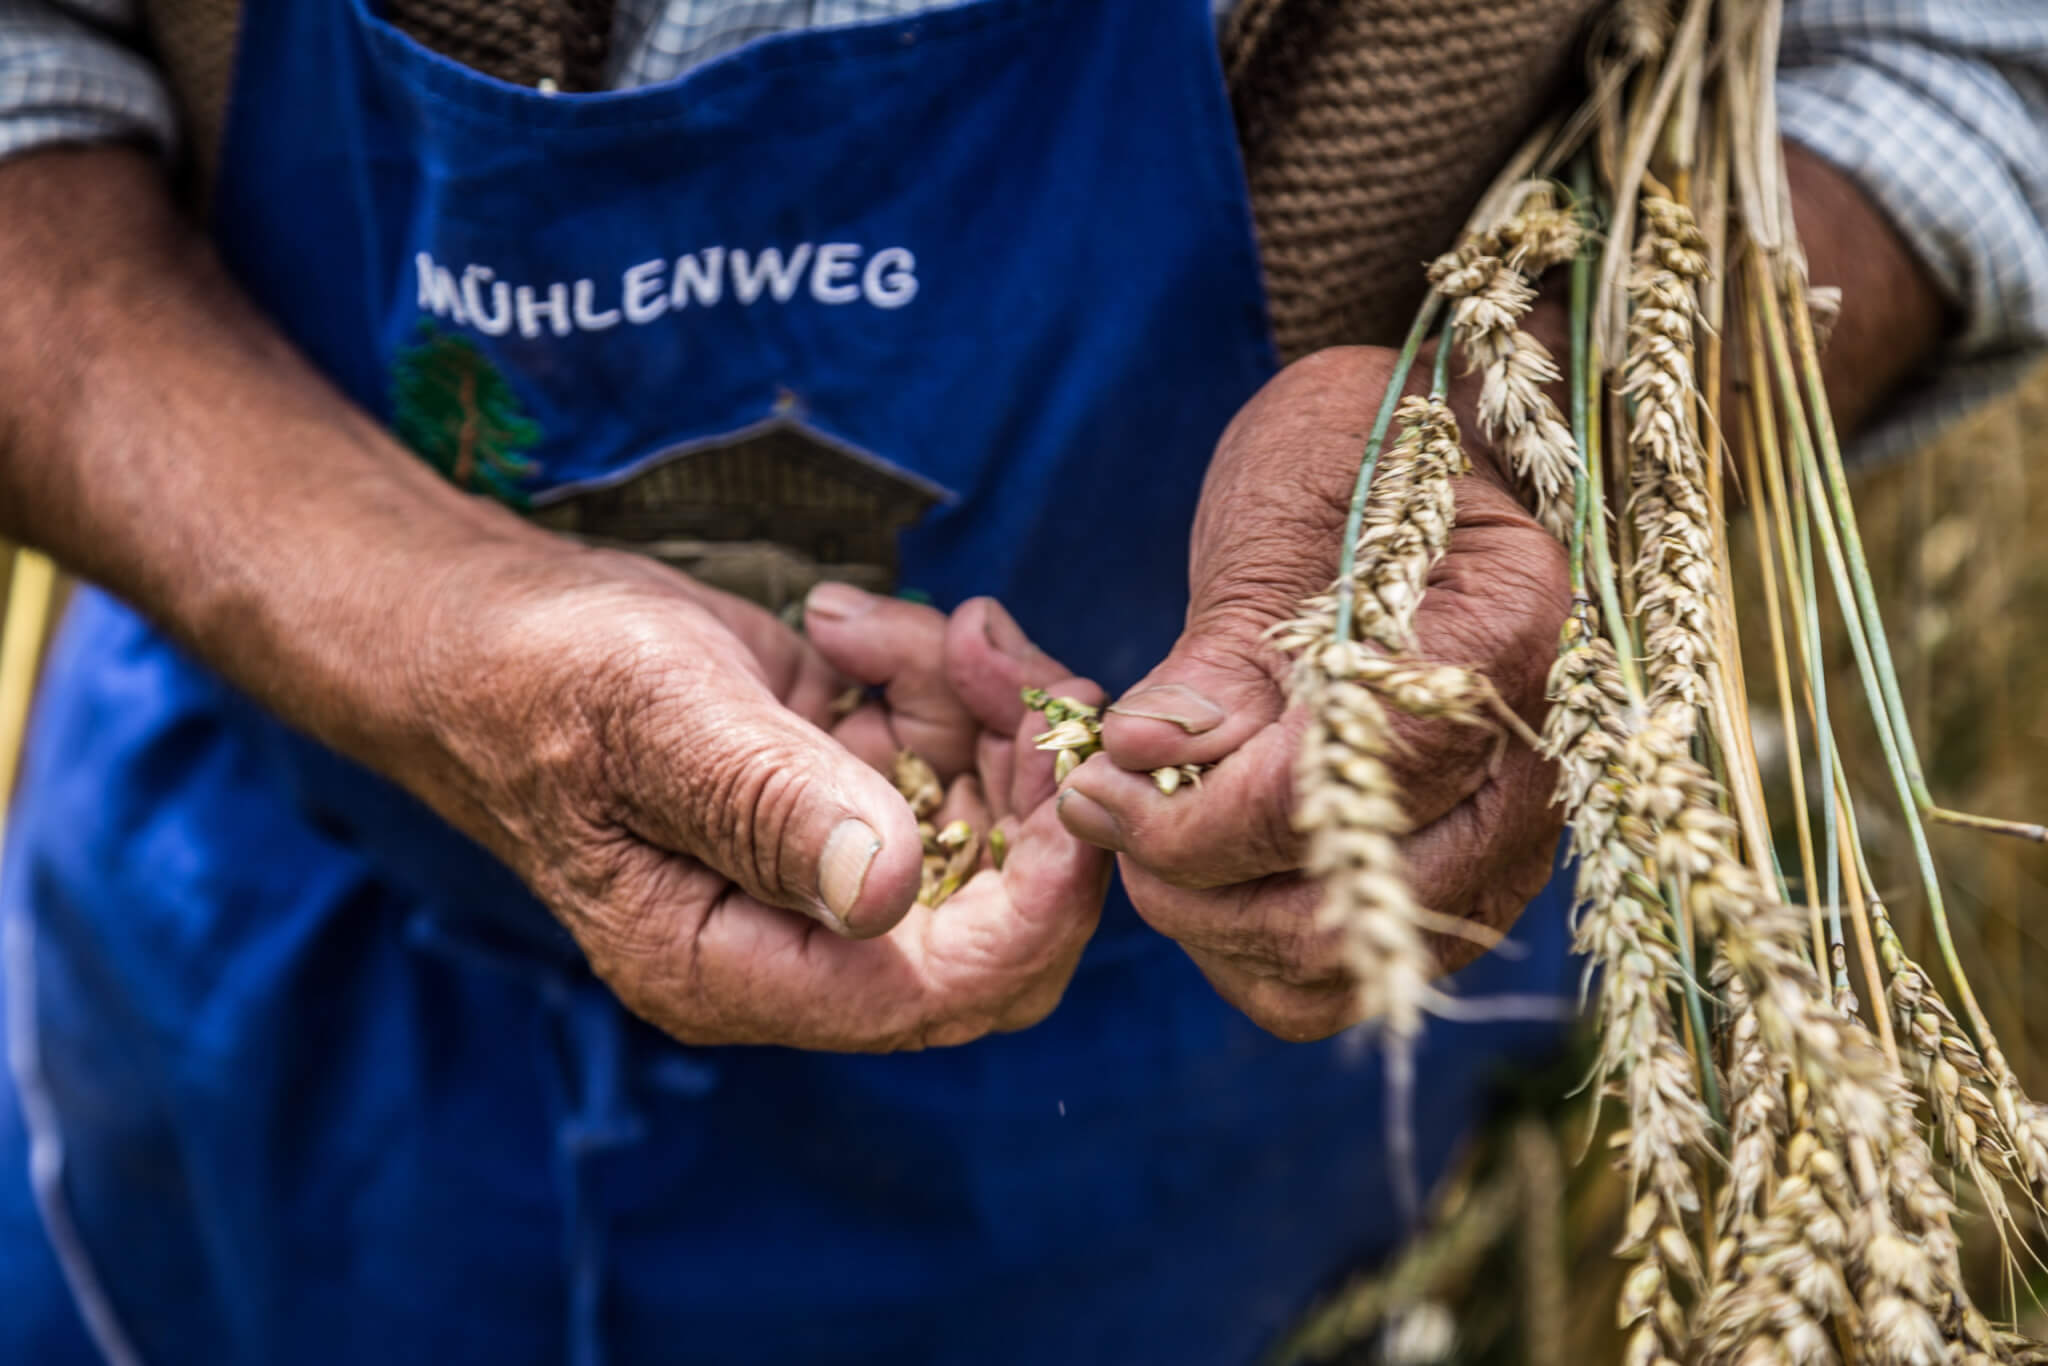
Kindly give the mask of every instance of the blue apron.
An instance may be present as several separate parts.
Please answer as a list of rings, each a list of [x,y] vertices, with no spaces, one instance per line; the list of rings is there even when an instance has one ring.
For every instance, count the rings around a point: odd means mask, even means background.
[[[1327,1279],[1395,1238],[1376,1052],[1353,1041],[1283,1046],[1223,1005],[1184,956],[1116,901],[1056,1014],[1033,1030],[927,1054],[874,1058],[680,1047],[621,1011],[513,878],[393,788],[283,729],[117,603],[89,593],[73,608],[51,666],[3,878],[11,1087],[0,1114],[0,1360],[82,1360],[87,1332],[113,1359],[155,1363],[532,1362],[1246,1362]],[[491,441],[421,451],[478,492],[540,510],[747,432],[788,428],[933,504],[902,542],[904,577],[946,605],[989,591],[1069,665],[1120,689],[1167,652],[1183,617],[1185,536],[1212,443],[1274,366],[1255,251],[1207,0],[977,0],[918,18],[764,39],[664,86],[561,97],[493,82],[422,49],[357,0],[248,5],[215,216],[223,255],[255,299],[356,402],[431,446],[431,375],[454,356],[487,391]],[[1549,1050],[1553,1026],[1433,1024],[1424,1040],[1415,1121],[1425,1180],[1441,1169],[1499,1069]],[[1522,956],[1492,956],[1460,978],[1464,994],[1567,991],[1561,905],[1549,898],[1521,921]]]

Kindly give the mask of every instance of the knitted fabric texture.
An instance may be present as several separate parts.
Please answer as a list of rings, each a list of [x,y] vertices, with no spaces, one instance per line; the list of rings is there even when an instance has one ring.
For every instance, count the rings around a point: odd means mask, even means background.
[[[1396,342],[1425,289],[1421,263],[1447,245],[1491,179],[1547,108],[1576,48],[1575,38],[1596,0],[1244,0],[1233,15],[1224,48],[1278,345],[1287,360],[1330,345]]]
[[[526,0],[507,4],[502,0],[390,0],[385,17],[425,46],[477,70],[512,83],[533,86],[547,79],[566,91],[592,91],[604,88],[604,66],[610,43],[614,6],[611,0]]]

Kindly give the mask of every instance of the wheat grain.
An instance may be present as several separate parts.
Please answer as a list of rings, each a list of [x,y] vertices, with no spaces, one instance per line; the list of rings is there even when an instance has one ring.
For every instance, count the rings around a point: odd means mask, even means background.
[[[1055,783],[1063,783],[1081,763],[1101,750],[1101,709],[1072,698],[1051,696],[1042,689],[1027,687],[1020,691],[1026,707],[1043,714],[1051,727],[1033,738],[1036,749],[1055,753]],[[1170,796],[1185,786],[1198,786],[1208,764],[1187,763],[1154,769],[1149,775],[1160,793]]]
[[[981,835],[966,821],[957,819],[934,832],[928,824],[921,823],[920,830],[925,833],[919,903],[935,909],[944,904],[971,876],[980,859],[982,848]]]
[[[1532,280],[1552,264],[1571,259],[1578,251],[1583,233],[1574,214],[1551,205],[1546,192],[1526,198],[1522,209],[1488,234],[1471,237],[1430,265],[1429,278],[1440,294],[1453,301],[1451,331],[1471,363],[1481,370],[1480,429],[1531,493],[1539,520],[1560,540],[1568,538],[1573,518],[1572,493],[1579,456],[1568,425],[1546,389],[1563,378],[1547,348],[1521,326],[1537,299]]]
[[[1803,1119],[1784,1147],[1785,1173],[1772,1187],[1760,1216],[1744,1220],[1739,1253],[1724,1267],[1701,1314],[1701,1358],[1705,1363],[1780,1364],[1787,1366],[1819,1366],[1839,1360],[1829,1322],[1854,1312],[1855,1303],[1842,1268],[1848,1244],[1848,1227],[1843,1208],[1846,1198],[1839,1159],[1823,1144],[1806,1120],[1809,1108],[1795,1086],[1794,1106]]]
[[[1723,963],[1716,962],[1712,984],[1727,1008],[1727,1023],[1724,1030],[1727,1061],[1723,1074],[1723,1095],[1729,1112],[1728,1172],[1717,1203],[1714,1240],[1708,1270],[1716,1283],[1727,1280],[1745,1233],[1764,1215],[1787,1125],[1783,1074],[1762,1044],[1760,1023],[1746,987]]]
[[[1692,730],[1691,709],[1705,701],[1706,672],[1714,655],[1710,604],[1715,587],[1712,506],[1706,492],[1706,459],[1693,416],[1699,397],[1692,358],[1699,286],[1707,271],[1699,232],[1683,207],[1646,195],[1640,208],[1644,233],[1627,286],[1631,305],[1622,388],[1636,411],[1628,432],[1634,490],[1633,512],[1640,547],[1633,569],[1653,703],[1685,703],[1669,713],[1688,737]]]
[[[1421,926],[1425,915],[1410,891],[1397,841],[1409,826],[1385,760],[1390,745],[1387,716],[1372,690],[1355,680],[1361,666],[1372,657],[1359,642],[1328,640],[1302,653],[1292,694],[1310,716],[1297,767],[1296,827],[1308,838],[1303,869],[1324,887],[1317,923],[1336,934],[1347,973],[1356,985],[1361,1011],[1383,1020],[1389,1038],[1397,1044],[1411,1043],[1420,1030],[1432,961]]]
[[[928,761],[913,751],[904,748],[894,755],[891,774],[893,785],[909,804],[915,817],[921,822],[928,821],[940,808],[944,800],[944,789],[936,772]]]
[[[1571,262],[1578,256],[1585,241],[1584,225],[1575,209],[1558,204],[1549,182],[1529,181],[1521,187],[1519,209],[1491,230],[1489,241],[1494,254],[1532,281],[1551,268]]]
[[[904,748],[894,755],[890,773],[892,784],[911,807],[922,842],[921,877],[917,903],[933,910],[942,906],[973,874],[980,861],[983,847],[982,834],[964,819],[955,819],[941,828],[932,823],[945,801],[945,788],[932,764],[915,752]],[[989,833],[989,846],[999,870],[1001,866],[998,832]]]
[[[2030,1192],[2037,1208],[2048,1208],[2048,1107],[2027,1097],[1996,1040],[1987,1035],[1981,1057],[1991,1083],[1992,1099],[2001,1134],[2010,1152],[2014,1173]]]
[[[1639,1366],[1683,1360],[1689,1334],[1677,1287],[1700,1285],[1700,1269],[1685,1228],[1701,1209],[1692,1163],[1711,1151],[1708,1114],[1695,1086],[1691,1062],[1680,1040],[1668,990],[1681,971],[1673,946],[1675,930],[1662,906],[1633,893],[1644,862],[1622,827],[1624,773],[1618,765],[1629,738],[1630,710],[1613,649],[1580,613],[1573,614],[1549,683],[1553,705],[1544,734],[1544,751],[1560,763],[1559,795],[1571,817],[1578,876],[1574,913],[1575,947],[1602,979],[1597,1001],[1600,1049],[1595,1066],[1595,1090],[1620,1097],[1629,1116],[1621,1161],[1638,1193],[1618,1255],[1638,1262],[1625,1283],[1619,1307],[1620,1325],[1628,1334],[1623,1361]]]
[[[1469,471],[1455,419],[1441,398],[1408,396],[1396,410],[1400,435],[1384,456],[1362,521],[1358,549],[1354,610],[1357,634],[1391,652],[1409,651],[1414,645],[1414,620],[1431,570],[1447,550],[1455,514],[1454,479]]]
[[[2002,1235],[2016,1234],[2015,1220],[1994,1172],[2003,1171],[2026,1183],[2017,1154],[2002,1141],[2004,1130],[1990,1092],[1991,1072],[1922,967],[1908,956],[1880,900],[1870,901],[1871,921],[1885,978],[1887,1002],[1899,1035],[1917,1061],[1920,1085],[1941,1131],[1949,1160],[1971,1177]]]

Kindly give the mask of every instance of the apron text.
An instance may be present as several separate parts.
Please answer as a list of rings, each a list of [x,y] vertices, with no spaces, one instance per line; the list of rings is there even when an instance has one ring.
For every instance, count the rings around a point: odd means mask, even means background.
[[[458,272],[421,250],[415,256],[420,311],[494,337],[516,330],[524,338],[606,330],[620,324],[645,325],[674,310],[715,307],[727,299],[745,307],[764,298],[785,305],[802,294],[824,305],[862,304],[891,311],[909,304],[918,291],[915,255],[905,247],[889,246],[868,254],[860,244],[803,242],[786,253],[773,246],[757,251],[713,245],[675,258],[657,258],[631,266],[603,288],[591,277],[536,286],[499,279],[492,268],[472,263]]]

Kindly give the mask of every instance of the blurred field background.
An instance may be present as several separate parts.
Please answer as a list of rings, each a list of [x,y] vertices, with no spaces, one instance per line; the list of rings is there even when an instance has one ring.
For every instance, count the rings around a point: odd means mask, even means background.
[[[1935,799],[1950,808],[2048,823],[2048,374],[2045,364],[2013,395],[1965,420],[1929,449],[1856,474],[1859,518]],[[1336,1291],[1269,1359],[1274,1362],[1524,1363],[1528,1366],[1591,1366],[1620,1360],[1614,1310],[1623,1268],[1611,1257],[1630,1195],[1606,1164],[1607,1132],[1590,1136],[1574,1063],[1549,1076],[1522,1079],[1517,1102],[1474,1145],[1459,1173],[1438,1195],[1435,1227],[1400,1265],[1363,1274]],[[2048,847],[1936,826],[1932,830],[1968,972],[2031,1094],[2048,1096]],[[1833,693],[1857,721],[1843,732],[1875,871],[1895,920],[1917,959],[1938,963],[1902,835],[1882,818],[1892,800],[1873,731],[1862,708],[1846,640],[1836,628],[1829,643]],[[1976,1267],[1980,1302],[2048,1330],[2048,1272],[2022,1254],[2033,1284],[2011,1294],[1995,1254]],[[1759,735],[1777,728],[1767,657],[1747,661]],[[2048,1226],[2036,1217],[2035,1252],[2048,1260]],[[1748,530],[1738,526],[1734,541],[1740,581]],[[12,554],[0,556],[0,602],[7,591]],[[1758,621],[1762,610],[1740,601],[1740,619]]]

